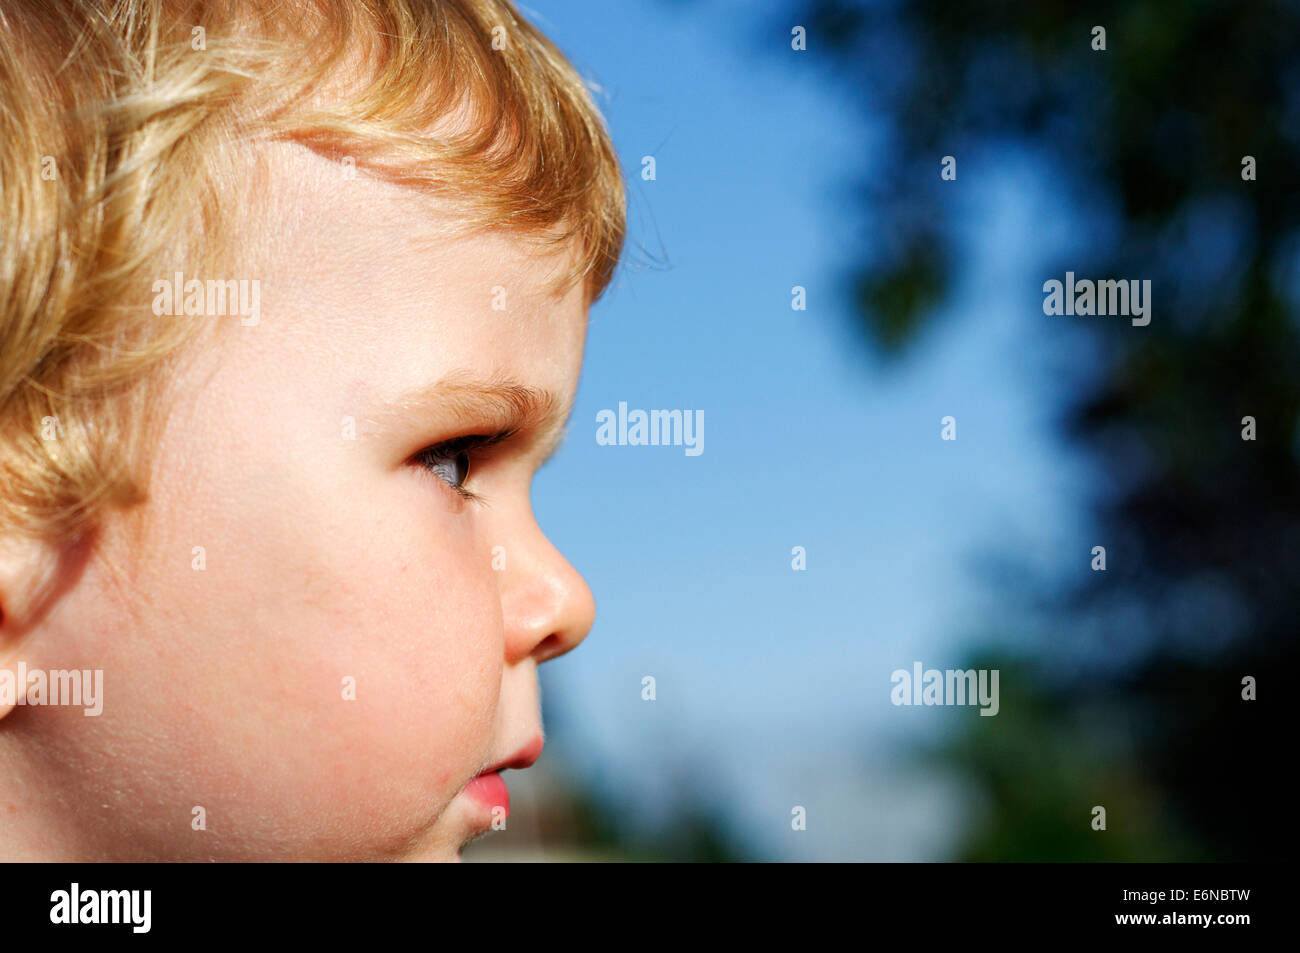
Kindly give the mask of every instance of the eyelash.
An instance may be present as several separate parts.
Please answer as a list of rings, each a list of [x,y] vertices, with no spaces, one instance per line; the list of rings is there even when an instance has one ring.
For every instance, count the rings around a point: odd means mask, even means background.
[[[499,444],[513,436],[516,431],[506,430],[491,434],[472,434],[447,440],[421,450],[414,456],[413,461],[431,474],[450,489],[464,499],[473,502],[484,503],[483,497],[467,488],[465,484],[474,470],[475,454],[489,447]],[[438,470],[438,465],[464,454],[466,458],[465,476],[459,484],[450,483]]]

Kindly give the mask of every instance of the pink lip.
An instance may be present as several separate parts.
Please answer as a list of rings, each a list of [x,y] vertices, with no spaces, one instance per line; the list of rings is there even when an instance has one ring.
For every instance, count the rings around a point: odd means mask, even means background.
[[[499,772],[508,769],[521,769],[529,767],[539,758],[544,746],[543,736],[538,734],[509,758],[494,765],[477,775],[466,785],[464,792],[470,797],[489,809],[502,808],[508,818],[510,806],[510,798],[508,788]]]
[[[509,792],[506,784],[499,774],[495,772],[489,772],[475,776],[464,789],[465,793],[489,809],[504,808],[505,816],[509,816],[510,801]]]

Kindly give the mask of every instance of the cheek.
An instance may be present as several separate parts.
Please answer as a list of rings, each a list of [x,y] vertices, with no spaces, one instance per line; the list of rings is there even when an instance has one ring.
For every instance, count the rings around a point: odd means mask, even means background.
[[[290,614],[296,635],[293,648],[278,653],[278,662],[303,668],[298,697],[285,699],[291,709],[299,704],[316,722],[307,741],[333,770],[312,773],[327,789],[315,793],[326,800],[337,798],[339,789],[368,793],[361,808],[369,812],[386,800],[395,814],[425,815],[440,808],[479,767],[489,753],[504,662],[504,638],[499,595],[487,561],[480,558],[470,515],[453,513],[417,490],[413,506],[399,506],[391,513],[373,511],[337,520],[325,547],[315,549],[296,575],[306,583]]]
[[[409,779],[412,797],[449,799],[487,758],[494,726],[505,654],[500,599],[488,565],[480,557],[466,518],[435,513],[427,523],[416,521],[365,532],[348,551],[348,558],[329,566],[318,578],[335,580],[336,585],[312,599],[310,641],[301,654],[314,660],[314,681],[331,686],[335,698],[355,687],[355,699],[321,707],[328,724],[318,737],[358,773],[375,772],[391,787]]]
[[[138,738],[142,744],[129,760],[128,785],[138,785],[148,763],[164,785],[181,774],[252,840],[267,835],[258,826],[273,823],[285,838],[349,838],[365,830],[373,848],[399,844],[429,822],[489,756],[504,663],[504,634],[499,595],[488,555],[476,538],[472,514],[454,512],[415,482],[381,503],[309,509],[284,505],[227,520],[207,513],[207,568],[155,566],[149,612],[113,649],[115,669],[133,683],[122,688],[139,702],[114,709],[118,740]]]

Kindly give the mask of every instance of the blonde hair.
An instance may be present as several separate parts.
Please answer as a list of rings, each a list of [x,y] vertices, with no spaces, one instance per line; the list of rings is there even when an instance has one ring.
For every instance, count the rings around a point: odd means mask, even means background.
[[[579,75],[552,43],[503,0],[303,0],[291,3],[49,0],[11,0],[0,8],[0,474],[0,532],[70,540],[91,529],[106,507],[129,505],[143,498],[144,450],[162,368],[194,337],[193,326],[158,320],[146,305],[151,281],[181,259],[209,262],[220,256],[230,158],[236,144],[256,138],[286,138],[450,201],[468,224],[523,232],[576,250],[565,284],[583,280],[590,301],[605,290],[620,256],[625,230],[625,186],[608,133]]]

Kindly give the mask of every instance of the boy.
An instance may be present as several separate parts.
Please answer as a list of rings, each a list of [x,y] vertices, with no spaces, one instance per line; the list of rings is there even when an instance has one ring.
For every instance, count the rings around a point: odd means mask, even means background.
[[[557,445],[578,384],[588,307],[608,284],[623,242],[624,194],[616,154],[574,68],[504,0],[305,0],[289,4],[23,0],[0,13],[0,619],[0,850],[5,860],[458,860],[461,846],[505,817],[509,801],[498,771],[531,765],[543,747],[536,666],[577,646],[593,622],[591,592],[535,525],[529,502],[530,477]]]

